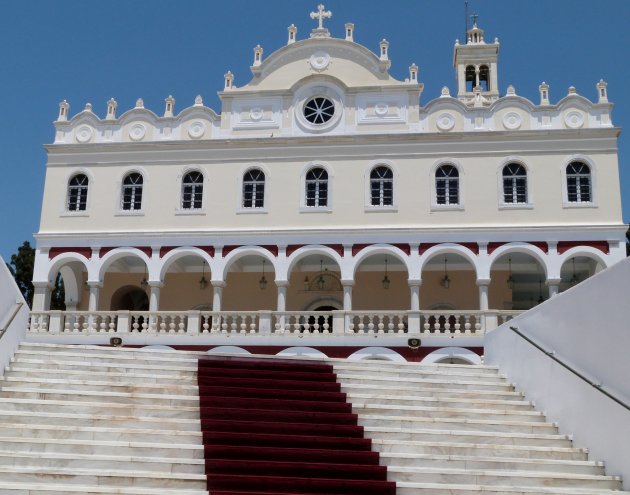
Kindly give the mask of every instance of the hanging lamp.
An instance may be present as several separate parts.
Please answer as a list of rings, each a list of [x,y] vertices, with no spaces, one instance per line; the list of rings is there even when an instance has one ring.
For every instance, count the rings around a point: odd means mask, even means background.
[[[508,258],[509,268],[509,275],[506,281],[507,284],[509,289],[512,290],[514,287],[515,281],[512,273],[511,258],[511,257]]]
[[[444,261],[444,275],[440,281],[440,285],[441,285],[446,289],[450,288],[451,280],[448,276],[447,269],[447,259],[445,256]]]
[[[575,260],[575,256],[573,259],[572,257],[573,272],[572,276],[569,282],[571,286],[572,286],[576,285],[579,281],[579,280],[576,274]]]
[[[388,260],[386,256],[385,261],[385,274],[382,280],[382,286],[385,290],[389,289],[391,281],[390,280],[388,276]]]
[[[202,265],[202,276],[199,281],[199,286],[200,290],[204,290],[207,287],[208,283],[206,279],[205,278],[205,260],[203,260]]]
[[[259,280],[259,286],[261,290],[265,290],[268,284],[267,280],[265,276],[265,261],[263,258],[262,265],[262,275],[260,279]]]

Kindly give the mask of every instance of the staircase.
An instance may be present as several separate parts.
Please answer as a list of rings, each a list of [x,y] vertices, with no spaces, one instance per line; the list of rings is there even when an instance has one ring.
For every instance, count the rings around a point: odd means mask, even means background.
[[[192,353],[158,352],[85,346],[66,346],[22,343],[9,370],[0,384],[0,495],[9,494],[59,495],[66,494],[203,495],[207,495],[203,451],[199,421],[199,402],[197,388],[197,355]]]
[[[605,475],[603,464],[589,460],[587,451],[576,447],[492,368],[482,366],[395,364],[380,361],[354,362],[332,359],[323,363],[304,360],[305,368],[274,357],[257,356],[251,362],[263,363],[243,368],[224,363],[244,360],[210,358],[201,353],[23,343],[0,385],[0,495],[123,494],[148,495],[207,495],[211,495],[390,494],[394,481],[397,495],[514,495],[523,494],[622,495],[620,479]],[[238,476],[249,477],[239,486]],[[237,422],[241,431],[232,431]]]

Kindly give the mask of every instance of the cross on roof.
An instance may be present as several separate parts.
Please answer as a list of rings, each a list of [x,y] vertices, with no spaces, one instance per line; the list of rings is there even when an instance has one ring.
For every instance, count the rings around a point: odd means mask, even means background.
[[[473,22],[473,26],[475,26],[477,25],[477,21],[479,16],[477,13],[475,13],[470,16],[472,18]]]
[[[311,12],[310,15],[311,19],[318,19],[319,24],[318,29],[323,29],[323,22],[324,18],[331,18],[332,16],[332,12],[330,11],[325,11],[325,8],[323,4],[319,4],[318,7],[318,11],[316,12]]]

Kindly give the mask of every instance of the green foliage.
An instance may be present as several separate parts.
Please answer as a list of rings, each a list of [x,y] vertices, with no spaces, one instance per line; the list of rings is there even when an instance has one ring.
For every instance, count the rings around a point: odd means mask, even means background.
[[[10,263],[7,265],[13,276],[23,296],[30,307],[32,307],[34,288],[32,282],[35,257],[35,250],[27,240],[18,249],[17,253],[12,255]],[[52,291],[50,309],[57,310],[65,310],[65,291],[62,277],[59,273],[55,280],[54,286]]]
[[[17,253],[12,255],[8,265],[10,270],[13,275],[17,285],[30,308],[32,305],[34,290],[32,283],[35,254],[35,250],[27,240],[18,249]]]

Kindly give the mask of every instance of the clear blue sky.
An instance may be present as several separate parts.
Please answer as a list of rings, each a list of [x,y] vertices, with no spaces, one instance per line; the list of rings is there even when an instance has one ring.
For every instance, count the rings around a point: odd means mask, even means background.
[[[53,121],[57,117],[59,100],[66,99],[71,103],[70,116],[82,110],[88,101],[102,118],[109,97],[117,98],[119,115],[134,105],[136,98],[143,97],[146,106],[161,115],[165,98],[171,93],[176,99],[176,112],[193,104],[195,95],[201,94],[206,104],[219,111],[217,92],[223,88],[223,74],[229,69],[235,74],[237,86],[249,80],[254,45],[262,44],[266,56],[286,43],[288,24],[298,25],[298,39],[306,37],[315,23],[307,15],[316,8],[317,0],[227,1],[107,0],[66,0],[62,1],[10,0],[2,1],[2,21],[0,27],[1,92],[0,167],[0,254],[6,259],[38,229],[46,159],[42,144],[53,142]],[[619,127],[630,127],[629,55],[630,45],[630,0],[552,0],[470,0],[470,11],[480,13],[479,22],[488,39],[500,38],[499,79],[501,95],[511,83],[519,94],[538,102],[538,86],[543,80],[550,84],[552,103],[562,99],[571,85],[590,100],[596,99],[595,83],[601,78],[609,82],[609,97],[615,104],[612,121]],[[425,89],[421,101],[423,105],[440,94],[441,86],[448,85],[454,93],[455,81],[452,60],[454,39],[464,37],[464,0],[393,0],[389,2],[358,0],[324,1],[334,16],[327,24],[335,37],[342,37],[344,22],[355,22],[355,40],[376,52],[381,38],[390,40],[391,73],[400,80],[408,75],[408,64],[417,62]],[[630,220],[630,172],[624,164],[630,155],[630,136],[627,130],[618,142],[625,221]]]

